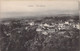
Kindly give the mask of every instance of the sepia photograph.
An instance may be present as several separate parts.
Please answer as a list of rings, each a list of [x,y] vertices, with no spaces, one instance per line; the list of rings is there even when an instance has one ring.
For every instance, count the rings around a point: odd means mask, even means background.
[[[79,1],[75,0],[64,0],[66,1],[58,0],[50,1],[46,0],[48,1],[1,1],[0,6],[1,6],[0,9],[0,51],[80,51],[79,44],[80,44],[79,41],[80,37],[79,36],[80,27],[79,16]]]

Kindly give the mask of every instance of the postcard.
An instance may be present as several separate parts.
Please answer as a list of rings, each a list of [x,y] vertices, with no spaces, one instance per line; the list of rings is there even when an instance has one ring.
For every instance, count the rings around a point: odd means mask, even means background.
[[[79,33],[80,29],[79,14],[79,1],[77,0],[0,0],[1,1],[0,4],[0,51],[80,51],[79,44],[79,38],[80,40]]]

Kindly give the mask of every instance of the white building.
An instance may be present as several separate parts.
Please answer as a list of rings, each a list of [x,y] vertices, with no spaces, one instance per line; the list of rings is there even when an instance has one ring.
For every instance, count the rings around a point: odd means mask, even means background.
[[[67,21],[66,20],[64,24],[68,24],[69,26],[69,22]]]
[[[37,28],[37,29],[35,30],[39,32],[43,30],[41,28]]]
[[[32,26],[34,25],[34,22],[29,22],[28,24]]]
[[[25,30],[29,29],[27,28],[29,27],[25,27]]]
[[[51,26],[46,23],[44,25],[44,26],[48,27]]]
[[[79,29],[80,29],[80,24],[76,24],[76,28]]]
[[[42,34],[47,35],[48,35],[48,32],[44,31],[43,30]]]

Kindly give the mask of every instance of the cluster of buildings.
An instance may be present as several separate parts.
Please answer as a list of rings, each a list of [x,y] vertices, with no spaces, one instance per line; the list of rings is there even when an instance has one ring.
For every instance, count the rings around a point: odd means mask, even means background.
[[[80,25],[79,23],[72,22],[74,21],[71,22],[71,20],[67,21],[63,21],[65,22],[61,21],[57,23],[52,22],[50,23],[45,23],[47,22],[43,23],[44,22],[38,23],[33,22],[29,22],[27,23],[31,26],[37,25],[38,26],[36,30],[36,31],[45,35],[47,35],[49,33],[54,33],[60,31],[71,30],[75,28],[80,30],[79,24]]]
[[[56,23],[57,22],[48,22],[48,19],[46,23],[44,19],[44,22],[36,22],[32,20],[25,20],[18,22],[22,25],[26,25],[22,27],[26,27],[25,28],[27,31],[28,27],[33,26],[37,26],[36,31],[39,33],[43,33],[41,34],[48,35],[46,34],[50,33],[48,34],[53,33],[60,31],[71,30],[74,28],[79,29],[80,31],[80,26],[79,22],[75,23],[74,20],[71,19],[71,20],[64,21],[64,22],[61,20]],[[5,22],[4,25],[10,25],[10,22]],[[16,21],[15,24],[18,24]],[[50,21],[51,21],[51,20],[50,19]]]

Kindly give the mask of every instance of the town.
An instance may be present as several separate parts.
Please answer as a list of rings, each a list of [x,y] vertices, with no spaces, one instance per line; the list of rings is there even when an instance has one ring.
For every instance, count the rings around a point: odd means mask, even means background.
[[[36,17],[32,18],[28,18],[22,19],[16,18],[18,19],[3,20],[0,22],[0,41],[1,51],[78,51],[79,49],[79,33],[80,29],[79,24],[80,26],[79,21],[79,16],[69,17],[65,16],[59,17],[61,16],[56,16],[54,17],[49,17],[35,18]]]

